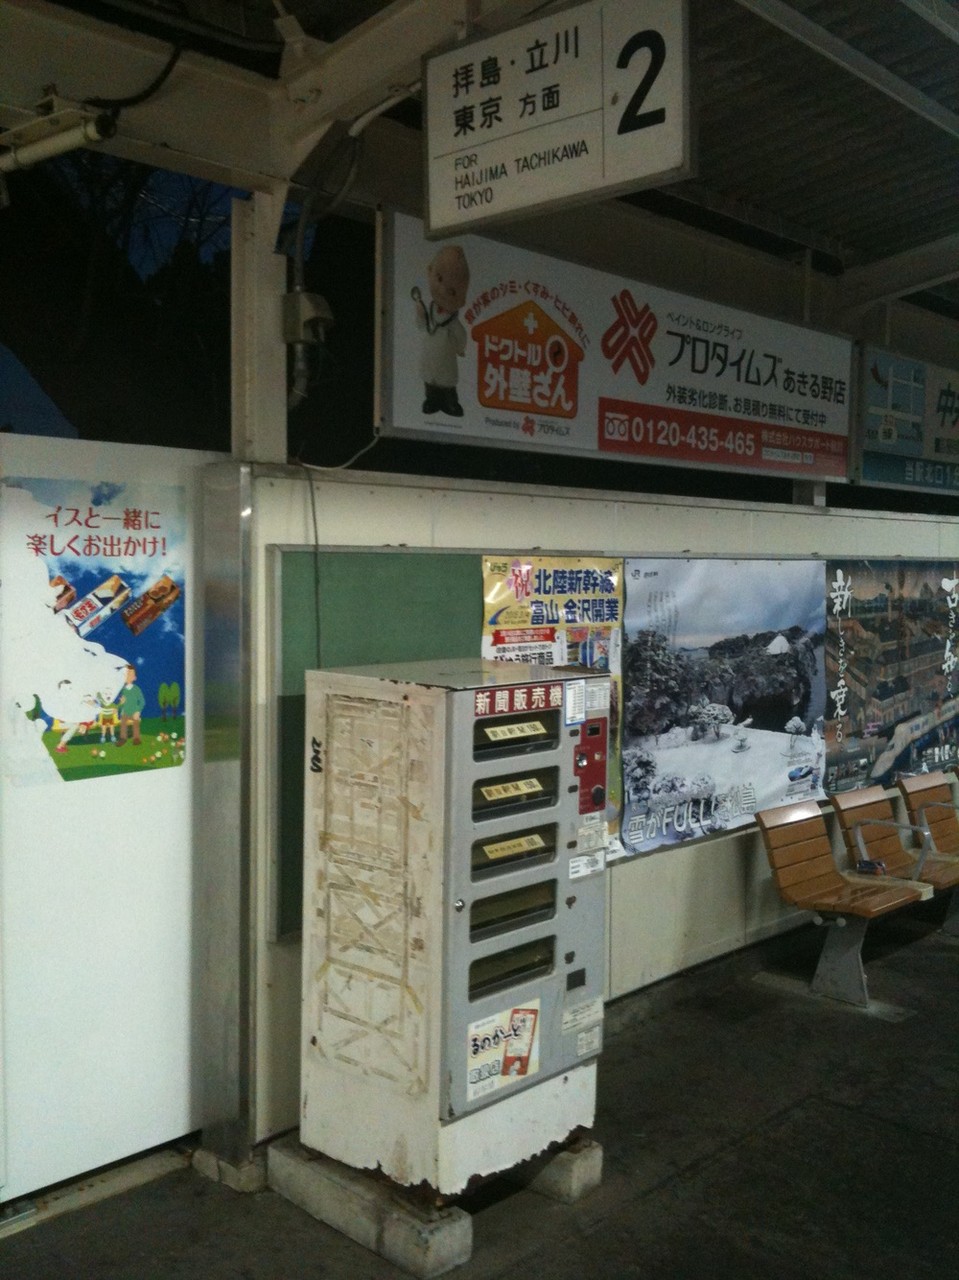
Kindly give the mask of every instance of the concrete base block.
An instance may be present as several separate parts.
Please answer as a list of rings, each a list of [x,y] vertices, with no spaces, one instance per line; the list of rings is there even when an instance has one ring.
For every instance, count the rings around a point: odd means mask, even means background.
[[[267,1174],[270,1187],[323,1222],[415,1276],[428,1280],[468,1261],[472,1251],[472,1218],[459,1208],[425,1210],[403,1196],[401,1189],[304,1148],[293,1135],[269,1145]]]
[[[529,1190],[563,1203],[575,1203],[601,1184],[602,1176],[603,1150],[601,1144],[589,1138],[581,1138],[562,1151],[541,1161],[536,1161],[508,1176],[520,1182]]]
[[[215,1182],[221,1182],[235,1191],[243,1193],[253,1193],[265,1189],[267,1182],[266,1156],[258,1152],[251,1161],[238,1165],[228,1163],[207,1149],[199,1148],[194,1152],[192,1162],[194,1168],[197,1172]]]

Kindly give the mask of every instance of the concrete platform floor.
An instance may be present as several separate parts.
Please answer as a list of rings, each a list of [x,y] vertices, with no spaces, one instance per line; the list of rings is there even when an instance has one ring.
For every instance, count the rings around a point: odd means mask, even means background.
[[[577,1205],[567,1207],[495,1182],[466,1204],[475,1217],[472,1261],[450,1274],[461,1280],[588,1280],[594,1277],[765,1280],[940,1280],[956,1273],[959,1239],[959,942],[934,928],[942,906],[930,903],[870,927],[865,954],[872,997],[915,1010],[908,1020],[889,1021],[810,999],[797,983],[811,976],[822,935],[810,926],[683,974],[609,1006],[595,1134],[605,1148],[604,1185]],[[0,1240],[0,1278],[14,1280],[396,1280],[404,1274],[269,1191],[242,1196],[185,1168],[136,1189]],[[773,986],[755,975],[775,975]]]

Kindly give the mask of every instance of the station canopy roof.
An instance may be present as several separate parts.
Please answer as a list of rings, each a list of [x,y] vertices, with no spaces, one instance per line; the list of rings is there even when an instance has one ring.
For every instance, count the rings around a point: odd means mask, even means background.
[[[951,0],[688,0],[696,167],[693,178],[621,197],[653,213],[795,260],[836,277],[849,307],[900,297],[959,319],[959,2]],[[272,86],[316,121],[324,111],[342,120],[361,113],[400,85],[416,85],[423,54],[450,46],[468,18],[476,32],[511,27],[545,11],[540,0],[195,0],[65,0],[56,7],[137,37],[164,41]],[[421,127],[416,91],[390,111],[410,130]],[[0,101],[0,126],[14,124],[18,104]],[[7,0],[6,7],[21,8],[36,0]]]

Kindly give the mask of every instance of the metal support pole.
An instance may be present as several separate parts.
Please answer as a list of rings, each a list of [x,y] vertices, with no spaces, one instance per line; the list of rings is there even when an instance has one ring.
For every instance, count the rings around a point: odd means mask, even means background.
[[[285,463],[288,459],[286,405],[286,351],[282,328],[282,302],[286,287],[286,259],[274,251],[284,203],[284,189],[269,194],[255,193],[247,200],[234,200],[232,215],[232,305],[231,309],[232,395],[232,453],[236,460]]]
[[[251,1160],[255,1122],[255,882],[251,829],[251,609],[250,596],[252,473],[249,465],[225,461],[209,465],[203,472],[204,666],[204,756],[202,770],[202,801],[197,818],[194,937],[196,957],[194,1084],[203,1102],[203,1149],[237,1167]]]

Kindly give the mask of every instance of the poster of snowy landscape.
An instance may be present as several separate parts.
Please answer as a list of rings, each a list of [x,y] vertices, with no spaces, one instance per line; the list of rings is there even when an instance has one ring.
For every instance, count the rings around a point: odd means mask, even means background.
[[[629,854],[642,854],[751,823],[756,811],[802,799],[824,799],[825,742],[823,732],[825,705],[826,567],[822,561],[790,561],[644,558],[625,561],[623,764],[624,804],[622,839]]]
[[[844,791],[872,785],[892,786],[898,773],[940,769],[959,760],[959,659],[956,654],[959,625],[959,566],[956,562],[836,560],[827,564],[828,620],[826,663],[828,697],[826,729],[827,763],[826,783],[828,791]]]

